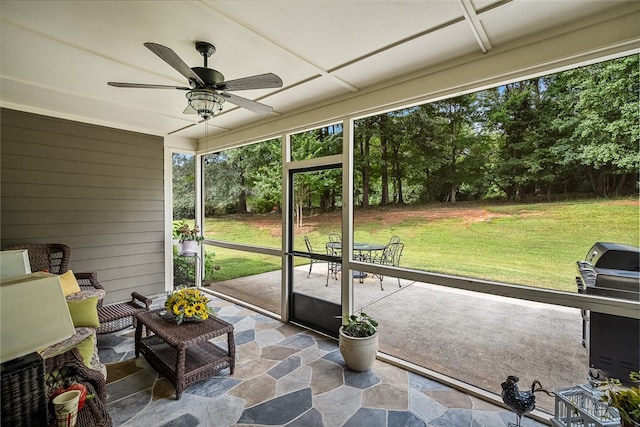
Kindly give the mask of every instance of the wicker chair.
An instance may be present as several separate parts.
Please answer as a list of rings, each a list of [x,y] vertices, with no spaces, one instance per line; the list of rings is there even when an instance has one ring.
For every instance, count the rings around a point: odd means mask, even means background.
[[[31,272],[46,271],[53,274],[63,274],[69,270],[69,266],[71,254],[71,250],[69,246],[59,243],[19,243],[10,245],[4,248],[6,250],[17,250],[26,249],[28,253]],[[104,289],[97,279],[97,274],[94,272],[74,272],[74,275],[79,285],[81,290]],[[102,306],[102,300],[98,300],[98,308]]]
[[[16,250],[27,249],[29,258],[30,266],[32,272],[45,271],[55,274],[64,274],[69,268],[69,264],[71,253],[70,247],[64,244],[56,243],[19,243],[10,245],[4,248],[6,250]]]
[[[74,383],[82,383],[88,388],[88,394],[95,393],[95,399],[85,401],[85,407],[79,412],[77,426],[106,427],[112,427],[112,420],[106,408],[106,380],[99,372],[87,368],[82,361],[82,358],[76,349],[72,349],[64,353],[45,359],[46,380],[45,385],[47,396],[51,396],[52,392],[59,387],[66,387]],[[50,425],[55,425],[52,408],[49,408]]]
[[[60,243],[20,243],[7,246],[5,250],[12,250],[27,249],[32,272],[41,271],[47,271],[54,274],[62,274],[69,270],[71,251],[70,246]],[[103,300],[99,300],[97,305],[98,309],[98,315],[101,325],[96,332],[100,334],[114,332],[134,325],[135,313],[149,310],[152,301],[139,293],[133,291],[131,301],[119,303],[103,307]],[[73,272],[81,290],[105,289],[98,281],[96,272]]]

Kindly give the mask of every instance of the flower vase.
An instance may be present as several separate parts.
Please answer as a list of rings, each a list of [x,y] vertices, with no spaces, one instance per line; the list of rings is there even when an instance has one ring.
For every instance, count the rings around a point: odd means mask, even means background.
[[[186,241],[180,242],[180,253],[181,255],[190,256],[196,255],[198,252],[198,241],[192,240],[188,241]]]

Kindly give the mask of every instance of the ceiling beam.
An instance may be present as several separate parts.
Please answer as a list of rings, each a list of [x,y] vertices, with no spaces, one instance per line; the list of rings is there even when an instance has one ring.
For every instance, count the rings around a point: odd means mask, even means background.
[[[396,80],[356,94],[348,95],[271,120],[253,124],[222,134],[215,135],[215,146],[229,147],[270,138],[288,131],[297,131],[336,122],[345,117],[361,117],[479,90],[511,82],[564,70],[604,60],[640,52],[640,32],[637,25],[640,20],[640,11],[633,4],[610,13],[603,22],[603,16],[583,19],[559,30],[554,35],[544,34],[534,37],[530,36],[495,48],[490,52],[452,61]],[[213,147],[205,146],[200,139],[199,150]]]
[[[492,49],[492,45],[487,34],[486,33],[470,0],[459,0],[459,3],[462,9],[465,19],[469,26],[482,52],[485,53]]]

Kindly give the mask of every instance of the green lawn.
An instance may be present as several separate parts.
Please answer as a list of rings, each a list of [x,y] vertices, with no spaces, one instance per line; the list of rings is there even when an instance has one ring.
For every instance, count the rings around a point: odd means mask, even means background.
[[[422,207],[378,209],[364,212],[356,211],[355,241],[386,243],[392,235],[399,235],[405,246],[400,265],[408,268],[562,290],[575,291],[576,261],[584,258],[589,248],[597,241],[608,241],[638,246],[640,233],[639,205],[637,200],[580,201],[530,204],[477,204],[435,205]],[[236,242],[277,248],[281,246],[280,231],[281,217],[276,215],[244,215],[213,218],[206,221],[205,230],[208,237]],[[256,274],[280,268],[280,258],[260,256],[215,247],[216,262],[222,268],[215,273],[215,281]],[[327,234],[340,230],[340,213],[304,217],[304,228],[296,231],[295,247],[302,250],[304,246],[302,235],[308,235],[317,251],[323,249]]]

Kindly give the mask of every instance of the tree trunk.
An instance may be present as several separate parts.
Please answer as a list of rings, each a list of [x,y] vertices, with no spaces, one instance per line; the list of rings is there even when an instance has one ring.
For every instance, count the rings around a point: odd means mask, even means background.
[[[397,204],[404,204],[402,185],[402,170],[400,161],[399,156],[399,146],[395,146],[393,152],[393,167],[395,180],[394,184],[396,192],[396,200]]]
[[[247,208],[246,193],[243,189],[243,191],[241,191],[238,197],[238,205],[237,209],[238,213],[242,214],[246,214],[247,212]]]
[[[618,176],[617,185],[616,184],[615,194],[616,196],[622,192],[626,180],[627,174],[622,174]]]
[[[388,158],[386,128],[385,124],[387,121],[387,116],[383,114],[381,117],[381,130],[380,134],[381,156],[381,205],[384,206],[389,204],[389,193],[388,170]]]
[[[370,155],[370,137],[364,134],[361,142],[362,148],[361,148],[364,160],[362,168],[362,177],[363,181],[362,196],[362,206],[365,210],[369,207],[370,189],[370,161],[369,163]]]

